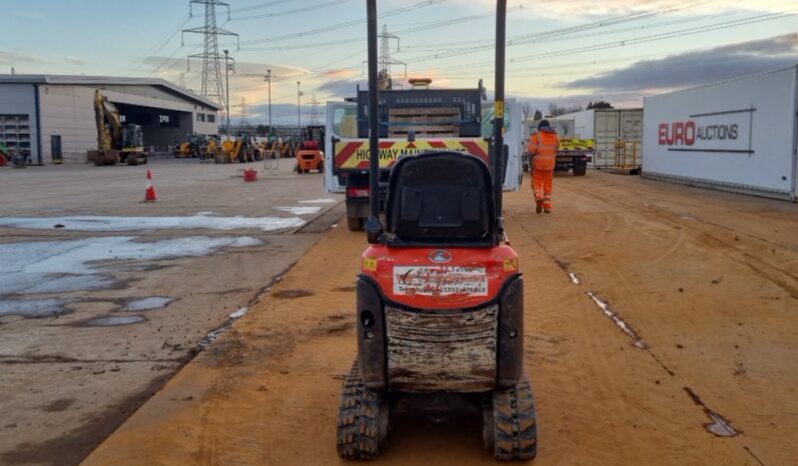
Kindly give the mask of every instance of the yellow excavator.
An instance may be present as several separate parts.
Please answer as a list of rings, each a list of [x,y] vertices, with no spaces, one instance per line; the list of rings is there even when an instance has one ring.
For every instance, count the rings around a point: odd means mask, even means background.
[[[263,156],[261,151],[256,149],[257,147],[251,135],[245,131],[237,135],[237,139],[234,141],[230,139],[225,140],[221,145],[221,150],[215,154],[215,163],[252,162],[262,160]]]
[[[147,157],[144,148],[142,131],[139,125],[122,123],[118,109],[98,89],[95,90],[94,105],[97,132],[98,150],[87,150],[87,160],[96,166],[109,165],[114,165],[119,162],[130,165],[147,164]]]

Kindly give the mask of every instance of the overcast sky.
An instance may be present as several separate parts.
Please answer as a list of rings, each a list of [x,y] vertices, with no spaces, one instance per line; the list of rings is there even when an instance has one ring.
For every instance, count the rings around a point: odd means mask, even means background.
[[[643,96],[797,64],[798,60],[798,2],[791,0],[766,0],[749,2],[656,0],[552,0],[545,2],[508,0],[507,93],[528,100],[545,111],[549,102],[585,105],[589,100],[604,99],[618,106],[640,106]],[[204,6],[195,3],[190,17],[188,0],[0,0],[5,11],[0,56],[0,72],[32,73],[159,77],[200,90],[202,64],[194,60],[188,69],[186,56],[202,52],[202,35],[179,32],[204,25]],[[361,0],[227,0],[231,8],[217,7],[218,26],[239,35],[240,45],[229,37],[220,37],[220,49],[228,48],[236,60],[236,72],[230,76],[232,116],[237,119],[244,99],[250,121],[261,122],[266,120],[267,89],[262,76],[269,67],[273,70],[272,103],[276,123],[296,122],[297,81],[301,81],[303,120],[311,118],[310,101],[315,93],[320,115],[326,101],[354,95],[355,85],[365,80],[365,2]],[[474,87],[482,77],[489,89],[493,87],[494,2],[487,0],[379,0],[380,25],[400,38],[391,45],[393,60],[406,63],[407,75],[433,77],[433,87]],[[392,68],[393,78],[404,81],[406,66],[397,64]]]

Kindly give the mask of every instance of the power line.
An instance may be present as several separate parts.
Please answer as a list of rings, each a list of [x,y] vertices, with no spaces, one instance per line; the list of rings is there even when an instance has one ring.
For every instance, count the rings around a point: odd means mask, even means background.
[[[242,21],[266,18],[285,16],[310,11],[314,11],[332,6],[334,6],[353,1],[354,0],[332,0],[323,3],[311,5],[291,10],[282,11],[273,13],[265,13],[251,16],[241,17],[233,17],[230,21]]]
[[[253,5],[247,7],[243,7],[231,10],[231,13],[235,13],[245,11],[249,11],[253,10],[266,8],[277,4],[286,3],[290,1],[295,1],[293,0],[272,0],[274,1],[264,2],[259,4]]]
[[[553,37],[543,38],[536,41],[538,43],[543,43],[556,40],[558,41],[588,38],[599,36],[606,36],[633,31],[658,28],[687,23],[735,15],[749,10],[734,10],[732,11],[697,17],[689,17],[676,20],[638,26],[627,27],[627,28],[604,31],[591,32],[583,34],[568,35],[564,37]],[[460,65],[445,66],[441,68],[450,68],[471,67],[472,65],[459,64]],[[406,46],[405,49],[413,47],[411,46]],[[413,61],[413,58],[408,59]]]
[[[360,19],[352,20],[305,31],[266,38],[244,41],[243,44],[249,44],[262,43],[286,40],[298,37],[304,37],[340,29],[366,23],[365,17]],[[407,6],[387,11],[379,15],[380,19],[401,14],[421,8],[442,3],[448,0],[426,0]]]
[[[660,14],[673,12],[684,8],[685,3],[668,8],[669,9],[650,10],[623,15],[597,22],[594,22],[567,28],[562,28],[535,34],[536,35],[549,35],[553,36],[560,35],[565,35],[582,30],[600,27],[606,27],[634,20],[639,20]],[[494,16],[490,14],[471,15],[437,22],[430,25],[418,26],[397,32],[402,34],[416,32],[424,30],[437,29],[436,26],[443,27],[468,21]],[[455,51],[466,50],[470,53],[484,49],[489,49],[493,47],[489,40],[487,41],[479,41],[481,45],[477,47],[459,48]],[[513,44],[513,41],[523,41],[531,36],[526,34],[508,40],[508,44]],[[337,41],[334,43],[342,43],[352,41],[362,41],[362,37]],[[435,54],[436,58],[443,58],[450,54]],[[360,66],[352,66],[339,69],[349,69],[356,70]],[[411,61],[419,62],[424,60],[417,58]],[[289,46],[285,48],[289,48],[299,47],[301,46]],[[522,4],[517,7],[521,9],[525,6]],[[313,46],[324,46],[321,43]]]
[[[561,56],[627,46],[640,44],[672,38],[730,28],[745,25],[780,19],[794,15],[794,13],[770,13],[749,18],[722,22],[714,25],[702,26],[664,33],[656,34],[618,41],[607,42],[605,43],[553,52],[547,52],[519,57],[512,60],[515,62],[520,62],[527,61],[539,58]]]
[[[168,35],[166,39],[162,41],[158,47],[146,58],[142,60],[136,68],[132,70],[130,74],[133,74],[139,71],[148,61],[156,56],[180,31],[183,26],[190,20],[191,16],[187,15],[174,30],[173,32]]]
[[[157,67],[150,71],[149,76],[154,76],[168,61],[172,60],[177,53],[185,46],[181,45],[169,55],[161,60]],[[167,71],[172,68],[177,61],[175,61],[164,71]],[[191,52],[198,49],[201,46],[197,44]]]
[[[653,17],[659,15],[679,11],[685,9],[681,5],[668,8],[644,11],[579,25],[555,29],[547,31],[522,35],[507,40],[507,46],[510,47],[533,42],[537,39],[567,35],[576,32],[581,32],[587,30],[600,28]],[[447,52],[431,54],[413,59],[407,62],[412,63],[440,59],[469,54],[485,50],[489,50],[495,48],[493,43],[484,43],[480,45],[453,50]]]
[[[546,52],[525,56],[508,58],[508,65],[539,58],[548,58],[607,49],[612,48],[665,39],[715,30],[779,19],[794,15],[793,13],[770,13],[762,15],[695,27],[623,40],[572,48],[559,51]],[[477,63],[445,66],[438,66],[437,69],[452,69],[485,65],[486,66],[491,63],[486,61]],[[436,55],[406,60],[410,63],[433,60],[450,57],[445,54],[436,54]]]
[[[396,34],[409,34],[415,32],[431,30],[453,25],[460,25],[467,22],[482,19],[487,19],[493,17],[493,13],[488,14],[481,14],[471,15],[440,21],[425,23],[422,27],[416,23],[413,27],[396,31]],[[317,48],[332,45],[338,45],[350,43],[363,43],[363,36],[358,36],[339,40],[300,44],[279,46],[260,47],[241,49],[247,51],[268,51],[291,50],[313,48]],[[523,9],[522,5],[513,9]]]

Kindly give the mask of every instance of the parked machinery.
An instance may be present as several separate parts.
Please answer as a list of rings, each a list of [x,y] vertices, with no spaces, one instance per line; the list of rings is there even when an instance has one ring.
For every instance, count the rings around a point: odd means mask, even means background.
[[[200,158],[203,160],[215,160],[217,155],[219,151],[218,143],[213,136],[209,141],[204,151],[201,152]]]
[[[256,149],[256,145],[253,136],[247,132],[242,132],[237,135],[236,140],[227,139],[221,146],[221,150],[217,153],[215,159],[216,163],[251,162],[258,160],[262,160],[263,156],[261,151]]]
[[[174,154],[175,158],[201,158],[207,149],[208,141],[204,135],[196,134],[190,136],[188,141],[179,144],[175,143]]]
[[[8,149],[3,142],[0,142],[0,167],[10,164],[13,168],[23,168],[27,166],[29,162],[29,152],[24,150]]]
[[[296,152],[296,169],[298,173],[308,173],[312,170],[317,170],[321,174],[324,169],[324,154],[325,126],[319,125],[312,125],[302,130],[302,141]]]
[[[115,106],[97,89],[95,91],[94,106],[96,121],[98,149],[87,151],[87,160],[96,166],[111,165],[121,162],[130,165],[147,164],[147,156],[144,150],[143,135],[140,126],[135,124],[122,124],[119,112]]]

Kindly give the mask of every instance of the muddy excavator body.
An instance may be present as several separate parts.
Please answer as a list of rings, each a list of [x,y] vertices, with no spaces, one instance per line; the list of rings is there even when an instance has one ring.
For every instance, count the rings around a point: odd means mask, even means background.
[[[361,272],[356,281],[358,355],[344,384],[339,411],[337,447],[339,456],[348,459],[374,459],[386,444],[392,411],[407,394],[421,400],[426,395],[460,396],[474,403],[483,414],[483,443],[496,459],[529,460],[537,454],[537,424],[531,385],[524,369],[523,283],[516,254],[505,237],[501,212],[504,165],[503,125],[504,35],[506,0],[497,1],[496,106],[490,166],[477,156],[454,152],[431,152],[399,158],[389,176],[384,222],[380,220],[376,156],[371,158],[370,216],[365,226],[370,245],[362,256]],[[368,0],[370,153],[378,153],[378,94],[376,60],[376,0]]]

